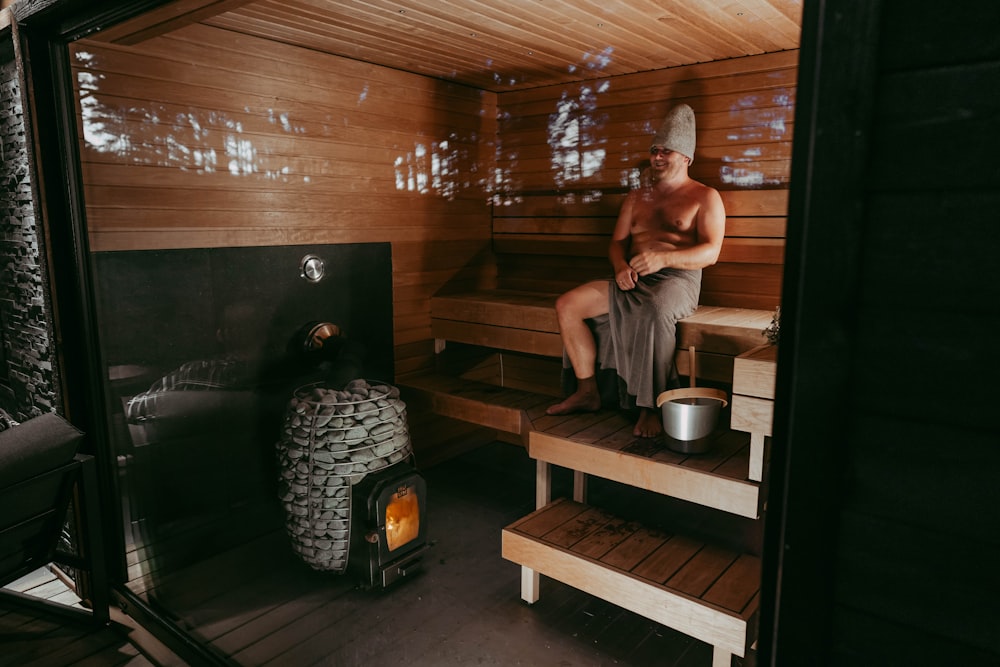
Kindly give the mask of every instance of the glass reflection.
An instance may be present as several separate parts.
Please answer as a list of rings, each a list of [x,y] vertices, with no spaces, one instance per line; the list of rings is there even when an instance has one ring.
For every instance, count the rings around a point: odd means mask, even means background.
[[[288,400],[297,387],[317,381],[338,387],[357,377],[393,378],[390,245],[386,243],[335,245],[114,252],[94,254],[103,352],[108,368],[109,415],[122,493],[130,588],[169,603],[171,573],[264,536],[284,533],[284,515],[277,497],[277,473],[274,453]],[[318,284],[301,278],[300,261],[306,253],[322,257],[329,270]]]

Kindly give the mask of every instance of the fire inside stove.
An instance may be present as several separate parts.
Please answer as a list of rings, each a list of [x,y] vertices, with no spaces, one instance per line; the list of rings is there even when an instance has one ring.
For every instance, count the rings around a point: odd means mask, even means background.
[[[392,552],[416,539],[419,535],[420,520],[419,501],[418,495],[413,485],[404,483],[391,497],[385,511],[385,531],[388,550]]]
[[[358,575],[371,587],[385,587],[403,577],[413,574],[419,567],[423,552],[427,549],[426,530],[426,485],[422,476],[410,465],[401,463],[363,481],[353,491],[355,501],[352,508],[352,543],[347,567]]]

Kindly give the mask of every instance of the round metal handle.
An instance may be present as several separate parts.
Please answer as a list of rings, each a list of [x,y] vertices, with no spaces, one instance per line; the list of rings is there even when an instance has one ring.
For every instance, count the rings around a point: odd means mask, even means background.
[[[303,257],[300,265],[301,277],[306,280],[313,283],[319,282],[325,276],[325,263],[320,257],[311,254]]]

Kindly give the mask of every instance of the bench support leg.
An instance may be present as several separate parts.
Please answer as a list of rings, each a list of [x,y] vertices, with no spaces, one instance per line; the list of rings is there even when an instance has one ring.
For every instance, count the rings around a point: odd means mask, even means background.
[[[587,476],[583,472],[574,470],[573,483],[573,500],[580,503],[586,503],[587,491]]]
[[[540,509],[551,502],[552,480],[552,476],[550,464],[539,459],[536,464],[536,509]]]
[[[717,646],[713,646],[713,658],[712,667],[731,667],[732,659],[732,653]]]
[[[533,604],[539,600],[540,576],[538,572],[527,567],[522,566],[521,571],[521,596],[524,601],[530,604]]]
[[[750,480],[759,482],[762,481],[764,452],[764,441],[765,437],[762,432],[752,432],[750,439],[749,472],[748,476]]]
[[[536,509],[540,509],[551,502],[552,476],[550,463],[540,460],[536,460]],[[539,573],[530,568],[521,566],[521,596],[523,600],[530,604],[536,603],[539,598],[540,578]]]

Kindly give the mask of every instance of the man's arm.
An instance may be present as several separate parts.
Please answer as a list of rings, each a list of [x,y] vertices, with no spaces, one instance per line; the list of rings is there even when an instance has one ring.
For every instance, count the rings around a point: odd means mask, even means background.
[[[636,191],[632,191],[626,196],[619,213],[609,246],[608,254],[615,276],[616,283],[622,288],[629,289],[635,286],[635,281],[638,277],[638,273],[631,268],[628,261],[631,239],[631,229],[633,213],[633,199]]]
[[[715,189],[706,187],[704,196],[695,218],[697,233],[697,241],[695,245],[668,253],[666,267],[685,269],[701,269],[716,263],[722,248],[725,231],[725,211],[721,197]]]

